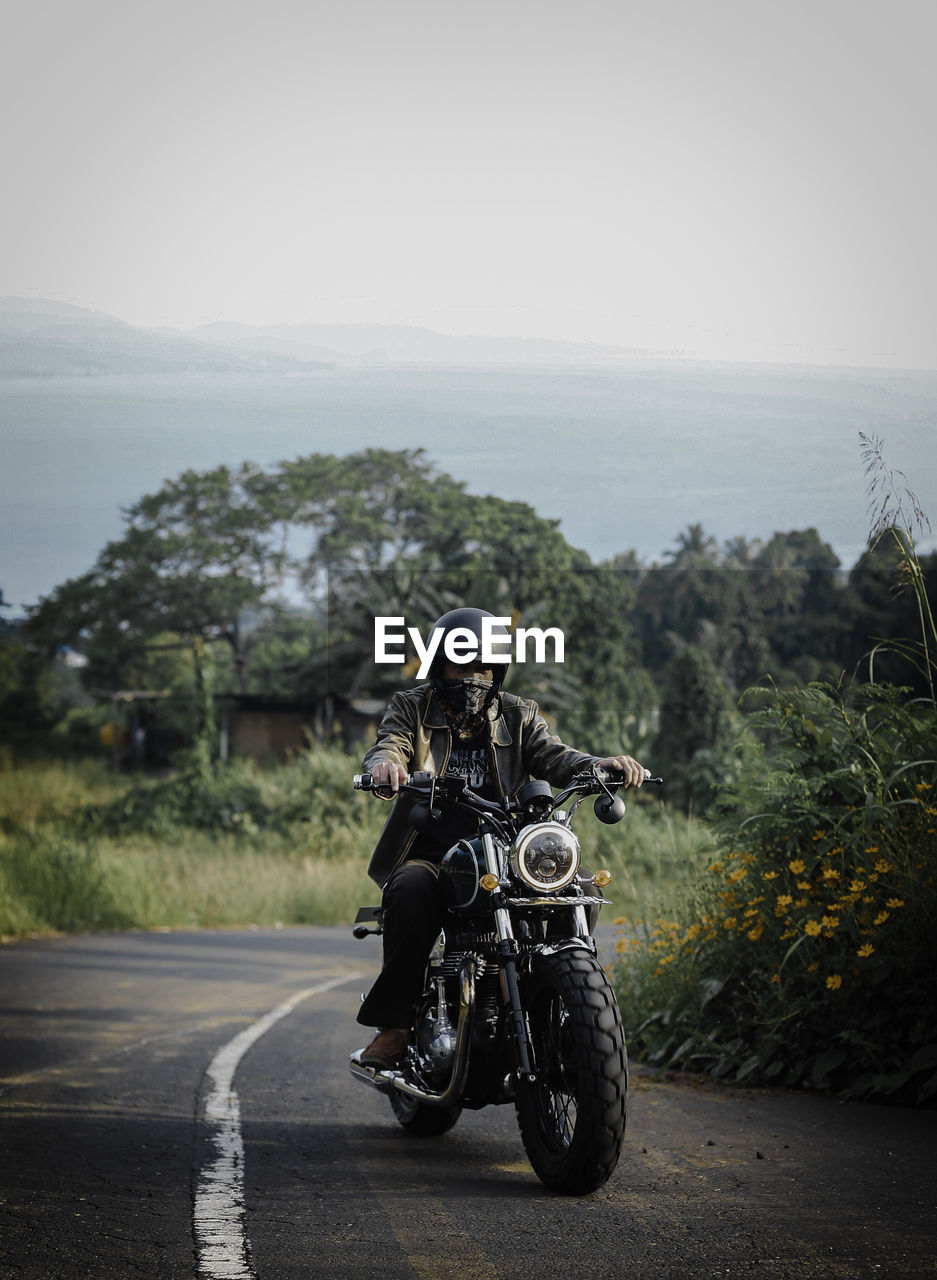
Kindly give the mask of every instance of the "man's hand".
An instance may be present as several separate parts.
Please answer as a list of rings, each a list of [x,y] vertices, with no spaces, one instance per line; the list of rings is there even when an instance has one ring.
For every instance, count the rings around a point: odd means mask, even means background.
[[[374,785],[390,792],[396,794],[400,786],[406,782],[408,774],[404,768],[392,762],[381,761],[375,764],[371,772]]]
[[[602,768],[616,771],[622,774],[622,783],[627,788],[638,788],[643,785],[646,775],[646,770],[639,762],[629,756],[620,755],[613,757],[608,757],[596,760],[596,766]]]

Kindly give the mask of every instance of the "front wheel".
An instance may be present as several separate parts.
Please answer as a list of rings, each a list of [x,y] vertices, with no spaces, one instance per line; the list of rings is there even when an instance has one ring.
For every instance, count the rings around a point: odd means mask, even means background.
[[[428,1105],[406,1095],[397,1089],[389,1095],[390,1104],[399,1123],[411,1134],[418,1137],[436,1137],[448,1132],[454,1125],[461,1114],[461,1107],[436,1107]]]
[[[577,948],[534,957],[525,992],[534,1058],[535,1082],[518,1087],[516,1106],[522,1140],[533,1169],[547,1187],[566,1194],[585,1194],[603,1185],[617,1166],[625,1129],[628,1080],[626,1049],[618,1005],[604,970],[592,954]]]

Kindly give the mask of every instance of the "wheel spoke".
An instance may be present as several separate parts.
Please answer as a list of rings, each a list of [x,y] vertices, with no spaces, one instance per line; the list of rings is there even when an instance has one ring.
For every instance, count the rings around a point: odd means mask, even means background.
[[[542,1112],[555,1141],[567,1148],[574,1137],[577,1116],[575,1047],[570,1034],[568,1012],[558,992],[552,992],[535,1019],[537,1026],[535,1037],[537,1055],[541,1065],[541,1082],[539,1086]]]

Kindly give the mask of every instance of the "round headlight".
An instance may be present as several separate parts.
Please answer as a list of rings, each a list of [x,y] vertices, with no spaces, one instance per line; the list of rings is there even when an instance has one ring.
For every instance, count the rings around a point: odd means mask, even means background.
[[[538,891],[555,891],[568,887],[578,871],[580,860],[580,845],[572,832],[555,822],[545,822],[526,827],[519,836],[511,856],[512,869],[528,887]]]

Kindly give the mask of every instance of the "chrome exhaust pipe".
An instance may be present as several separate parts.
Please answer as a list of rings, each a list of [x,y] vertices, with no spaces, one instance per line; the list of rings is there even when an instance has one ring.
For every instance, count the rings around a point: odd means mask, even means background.
[[[446,1089],[440,1093],[430,1092],[407,1082],[399,1070],[386,1070],[362,1064],[359,1057],[361,1049],[350,1056],[349,1065],[352,1077],[386,1094],[398,1091],[415,1100],[433,1106],[442,1107],[456,1105],[462,1096],[468,1071],[470,1042],[475,1012],[475,975],[478,963],[476,956],[468,955],[464,959],[459,971],[460,1001],[452,1075]]]

